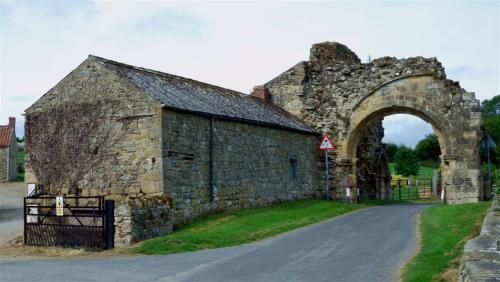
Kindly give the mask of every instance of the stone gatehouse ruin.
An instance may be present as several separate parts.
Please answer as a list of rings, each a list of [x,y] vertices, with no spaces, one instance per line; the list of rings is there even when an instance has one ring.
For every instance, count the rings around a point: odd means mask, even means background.
[[[317,146],[322,133],[328,133],[336,143],[337,151],[331,153],[329,195],[336,200],[342,198],[346,186],[353,188],[353,193],[365,198],[387,198],[390,193],[388,169],[381,121],[385,116],[397,113],[407,113],[418,116],[432,125],[439,138],[442,155],[442,183],[448,203],[477,202],[480,197],[479,143],[482,137],[480,106],[473,93],[461,89],[458,83],[446,79],[444,69],[436,59],[419,57],[404,59],[384,57],[363,65],[355,53],[340,43],[326,42],[313,45],[309,61],[300,62],[264,85],[255,87],[253,93],[249,95],[181,77],[128,65],[97,57],[91,56],[26,110],[26,183],[45,183],[53,194],[92,196],[103,195],[116,201],[115,219],[117,244],[128,244],[170,232],[194,219],[223,210],[263,206],[289,200],[324,197],[324,162]]]

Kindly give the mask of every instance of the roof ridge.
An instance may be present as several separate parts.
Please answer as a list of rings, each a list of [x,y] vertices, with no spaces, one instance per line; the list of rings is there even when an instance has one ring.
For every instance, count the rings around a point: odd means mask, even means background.
[[[188,81],[218,89],[222,91],[228,91],[243,97],[249,95],[249,94],[244,93],[231,89],[212,84],[189,78],[164,72],[146,68],[132,65],[124,63],[93,55],[89,53],[89,57],[97,59],[99,61],[116,65],[133,69],[137,70],[151,73],[159,75],[168,76],[184,80],[188,80]]]
[[[132,83],[166,108],[219,117],[258,124],[282,128],[309,133],[316,132],[300,120],[276,105],[265,103],[253,96],[225,88],[192,79],[118,62],[95,56],[89,55],[90,59],[106,68]]]

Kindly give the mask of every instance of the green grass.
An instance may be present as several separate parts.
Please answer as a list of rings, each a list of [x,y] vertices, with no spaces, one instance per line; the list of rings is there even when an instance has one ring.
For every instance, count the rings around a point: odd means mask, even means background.
[[[18,171],[16,179],[17,182],[24,182],[25,178],[24,167],[25,155],[25,151],[21,150],[19,150],[17,154],[17,160],[18,168],[21,167],[22,167],[22,171],[21,169],[18,169]]]
[[[423,178],[429,178],[429,179],[433,177],[434,173],[434,168],[430,167],[420,166],[419,171],[417,175],[417,176],[421,176]]]
[[[430,167],[422,166],[420,166],[419,171],[417,174],[417,178],[423,178],[430,179],[433,177],[434,173],[434,168]],[[396,163],[389,163],[389,168],[392,176],[397,174],[395,169],[396,167]]]
[[[459,258],[462,255],[464,243],[478,234],[482,221],[490,202],[482,202],[478,204],[448,205],[436,205],[424,211],[421,216],[420,234],[421,236],[421,248],[419,252],[405,267],[403,275],[403,281],[443,281],[438,275],[449,269],[458,269]]]
[[[330,218],[358,209],[369,206],[365,204],[350,204],[319,200],[300,200],[263,208],[251,208],[217,214],[197,221],[173,233],[146,241],[133,248],[132,252],[147,254],[162,254],[183,252],[237,245],[258,240]]]

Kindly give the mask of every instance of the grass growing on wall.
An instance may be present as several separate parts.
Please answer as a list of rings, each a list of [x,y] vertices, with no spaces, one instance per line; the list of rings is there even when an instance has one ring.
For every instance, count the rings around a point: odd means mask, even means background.
[[[456,277],[458,268],[459,260],[463,252],[463,248],[466,241],[476,236],[479,232],[482,221],[491,202],[482,202],[478,204],[448,205],[437,205],[423,211],[421,217],[420,233],[421,237],[421,248],[419,252],[405,267],[403,274],[403,281],[447,281],[449,277]]]
[[[258,240],[346,213],[367,206],[363,205],[339,203],[321,200],[300,200],[263,208],[252,208],[218,214],[197,221],[173,233],[146,241],[133,249],[134,252],[146,254],[162,254],[201,250],[202,249],[217,248],[242,244]]]

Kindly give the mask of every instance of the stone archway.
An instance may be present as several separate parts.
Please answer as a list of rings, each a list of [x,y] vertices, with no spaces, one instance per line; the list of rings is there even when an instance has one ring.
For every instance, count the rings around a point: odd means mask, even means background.
[[[439,139],[442,155],[442,177],[447,203],[478,202],[481,183],[480,175],[479,144],[481,139],[480,116],[476,115],[462,101],[453,99],[454,95],[448,91],[443,83],[432,76],[423,75],[396,79],[377,88],[354,105],[350,118],[347,137],[338,140],[341,149],[338,153],[344,159],[350,159],[352,164],[351,173],[355,173],[357,165],[356,160],[356,149],[363,132],[363,128],[372,121],[391,114],[404,113],[415,115],[430,123],[433,127]],[[450,97],[455,105],[445,103]],[[345,173],[344,168],[340,173]]]
[[[312,45],[309,61],[301,62],[264,85],[265,90],[269,92],[269,100],[301,119],[317,130],[331,134],[338,150],[331,157],[336,161],[330,166],[334,178],[329,188],[333,195],[341,196],[347,179],[357,179],[358,170],[374,167],[373,163],[377,162],[376,148],[382,147],[381,120],[388,115],[401,113],[412,114],[431,124],[438,137],[442,155],[442,184],[448,203],[477,202],[481,196],[482,184],[480,173],[479,147],[482,138],[480,105],[474,94],[461,88],[458,82],[447,80],[442,64],[435,58],[427,58],[417,57],[402,59],[383,57],[368,63],[361,63],[357,55],[344,45],[332,41]],[[367,134],[371,137],[362,139],[369,145],[364,146],[362,165],[358,156],[360,140]],[[372,177],[369,184],[376,185]],[[358,187],[358,183],[353,183],[354,188]]]

